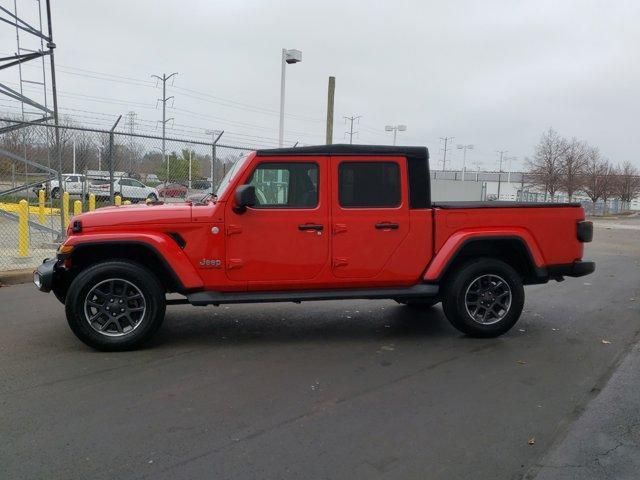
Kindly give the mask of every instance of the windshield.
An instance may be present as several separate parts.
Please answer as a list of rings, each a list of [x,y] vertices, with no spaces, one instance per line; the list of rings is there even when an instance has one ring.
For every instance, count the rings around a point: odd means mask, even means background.
[[[221,197],[225,192],[227,188],[232,181],[236,174],[244,164],[248,158],[248,154],[238,160],[231,168],[226,174],[222,180],[216,192],[217,199]]]

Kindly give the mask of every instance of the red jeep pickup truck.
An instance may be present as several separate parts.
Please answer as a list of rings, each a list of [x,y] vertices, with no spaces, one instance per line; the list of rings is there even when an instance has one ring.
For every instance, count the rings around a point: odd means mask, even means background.
[[[65,306],[68,323],[75,334],[86,344],[101,350],[132,349],[150,338],[163,322],[166,304],[187,303],[198,306],[248,302],[307,301],[338,299],[392,299],[402,304],[427,307],[442,301],[445,314],[455,327],[470,336],[493,337],[508,331],[520,317],[524,300],[523,286],[593,273],[595,263],[582,261],[583,243],[592,240],[592,228],[579,204],[523,204],[503,202],[431,202],[427,148],[421,147],[331,145],[288,149],[259,150],[238,161],[222,181],[215,197],[199,202],[108,207],[74,217],[56,259],[46,260],[34,273],[34,282],[42,292],[52,291]],[[166,299],[168,292],[182,293],[183,298]]]

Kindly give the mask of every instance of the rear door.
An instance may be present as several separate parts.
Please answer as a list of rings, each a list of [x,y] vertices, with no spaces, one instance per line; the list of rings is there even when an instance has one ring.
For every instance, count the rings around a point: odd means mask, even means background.
[[[318,276],[327,264],[329,257],[328,157],[288,157],[282,160],[267,158],[256,164],[241,183],[256,186],[256,204],[242,213],[233,211],[233,199],[226,206],[226,268],[228,279],[236,281],[247,281],[249,289],[266,289],[289,285],[304,288],[305,283]]]
[[[410,223],[409,215],[406,159],[402,157],[362,157],[336,156],[331,159],[332,185],[337,186],[331,193],[332,219],[332,271],[335,277],[359,279],[376,277],[384,272],[386,264],[409,231]]]

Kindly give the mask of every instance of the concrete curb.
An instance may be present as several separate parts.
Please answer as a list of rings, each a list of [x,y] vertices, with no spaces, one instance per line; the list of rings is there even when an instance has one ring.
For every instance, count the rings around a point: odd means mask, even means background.
[[[28,283],[32,282],[33,278],[33,274],[34,268],[24,268],[26,269],[11,270],[0,272],[0,286],[4,286],[21,284]]]

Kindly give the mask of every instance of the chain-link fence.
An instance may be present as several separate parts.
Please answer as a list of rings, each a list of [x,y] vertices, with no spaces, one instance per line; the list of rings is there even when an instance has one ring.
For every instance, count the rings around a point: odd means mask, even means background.
[[[618,214],[629,211],[629,205],[626,205],[617,198],[611,198],[606,200],[598,199],[595,203],[578,195],[570,201],[580,203],[582,205],[587,215],[597,215]],[[549,196],[544,194],[546,193],[524,189],[517,192],[516,200],[522,202],[549,202]],[[554,196],[553,202],[558,203],[570,203],[569,196],[561,193]]]
[[[133,203],[149,201],[179,202],[191,198],[202,198],[213,191],[233,164],[252,149],[239,147],[210,142],[187,139],[144,135],[72,126],[60,126],[57,133],[52,125],[6,120],[0,120],[0,270],[18,269],[37,265],[43,258],[52,257],[65,232],[69,220],[74,213],[117,203]]]

